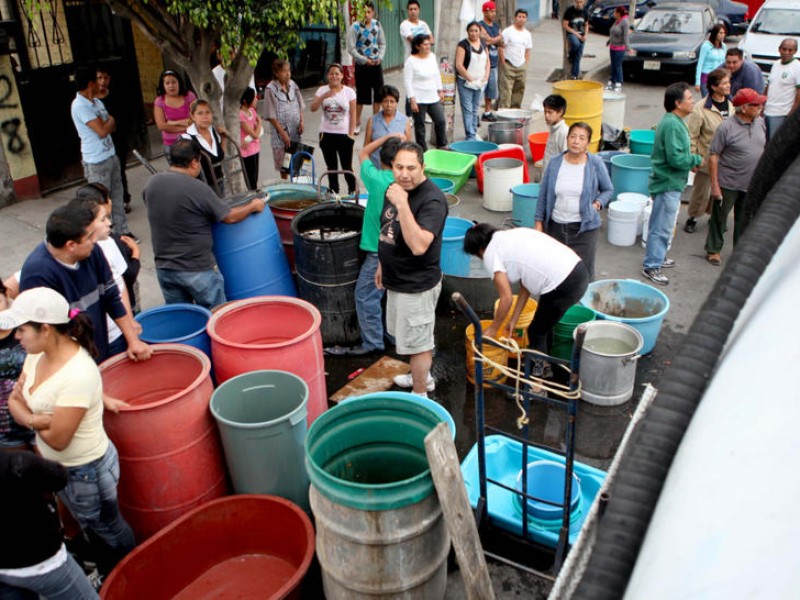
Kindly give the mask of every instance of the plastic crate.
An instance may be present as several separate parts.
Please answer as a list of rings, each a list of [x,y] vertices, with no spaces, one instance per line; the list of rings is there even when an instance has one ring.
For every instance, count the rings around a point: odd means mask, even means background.
[[[450,151],[434,149],[424,152],[425,174],[430,177],[440,177],[448,179],[452,181],[455,187],[452,193],[457,193],[463,186],[466,182],[477,157],[473,155]]]

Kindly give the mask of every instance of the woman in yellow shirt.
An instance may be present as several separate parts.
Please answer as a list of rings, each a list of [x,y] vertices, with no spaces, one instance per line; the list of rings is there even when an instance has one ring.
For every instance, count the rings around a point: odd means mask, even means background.
[[[118,453],[103,429],[102,380],[98,369],[90,353],[94,350],[92,325],[87,315],[71,310],[63,296],[51,289],[41,287],[23,291],[10,309],[0,313],[0,329],[17,327],[17,336],[27,353],[22,373],[9,399],[9,407],[15,420],[35,432],[37,448],[43,457],[60,463],[67,468],[69,481],[59,497],[84,529],[92,533],[108,545],[113,555],[111,562],[116,563],[135,546],[133,531],[120,514],[117,498],[117,484],[119,477]]]

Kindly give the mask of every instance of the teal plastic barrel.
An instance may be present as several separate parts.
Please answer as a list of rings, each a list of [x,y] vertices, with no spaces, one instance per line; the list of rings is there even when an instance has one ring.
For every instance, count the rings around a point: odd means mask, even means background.
[[[578,304],[569,308],[558,323],[553,327],[553,340],[550,352],[552,356],[566,360],[570,360],[572,356],[573,342],[573,333],[577,326],[583,323],[594,321],[596,318],[596,312],[590,308]]]
[[[464,252],[463,246],[465,234],[474,224],[470,221],[462,218],[454,217],[447,217],[444,228],[440,260],[440,265],[443,273],[446,275],[465,277],[469,275],[470,267],[470,256]]]
[[[174,303],[148,309],[135,316],[135,320],[141,325],[142,331],[139,337],[143,341],[150,344],[165,343],[180,343],[192,346],[202,350],[210,359],[211,355],[210,340],[206,330],[208,322],[212,315],[211,311],[199,305],[184,303]]]
[[[535,183],[526,183],[511,187],[512,199],[512,221],[515,226],[532,228],[534,225],[534,216],[536,211],[540,189],[540,185]]]
[[[649,196],[648,189],[648,183],[649,177],[652,171],[652,163],[649,155],[627,154],[611,157],[612,172],[611,173],[612,181],[615,197],[619,194],[625,192],[635,192]]]
[[[630,141],[629,143],[631,154],[651,155],[653,149],[655,137],[655,131],[651,129],[646,130],[632,130],[630,133]]]
[[[210,409],[217,422],[234,491],[239,494],[271,494],[286,498],[308,510],[308,480],[304,465],[308,388],[303,379],[289,372],[274,370],[261,370],[247,373],[228,379],[215,390],[210,400]]]
[[[607,170],[610,178],[612,171],[611,159],[616,156],[627,154],[626,152],[615,150],[608,150],[604,151],[600,151],[595,154],[602,159],[605,165]]]
[[[317,555],[321,567],[325,597],[329,600],[360,598],[420,598],[440,600],[444,597],[447,581],[447,558],[450,542],[438,499],[435,493],[425,451],[424,438],[443,419],[436,412],[418,402],[407,398],[373,395],[344,402],[324,413],[313,423],[306,440],[306,465],[311,482],[310,501],[317,528]]]

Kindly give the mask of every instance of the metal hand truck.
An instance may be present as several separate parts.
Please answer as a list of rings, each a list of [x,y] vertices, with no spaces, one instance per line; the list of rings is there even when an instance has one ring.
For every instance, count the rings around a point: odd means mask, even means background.
[[[455,291],[451,298],[474,327],[475,372],[474,376],[479,492],[475,516],[480,531],[491,522],[488,488],[490,483],[516,495],[520,498],[522,517],[522,540],[524,544],[540,547],[532,538],[528,501],[532,500],[562,509],[562,515],[552,572],[546,573],[533,569],[505,556],[485,551],[486,556],[552,581],[562,565],[569,547],[569,536],[571,521],[570,501],[572,494],[577,409],[580,390],[579,377],[580,355],[585,335],[585,328],[579,325],[570,362],[536,352],[526,351],[519,354],[522,358],[515,372],[519,375],[515,386],[488,380],[487,384],[504,392],[521,395],[524,414],[517,422],[522,430],[520,436],[486,424],[485,418],[483,358],[482,351],[484,344],[506,347],[491,340],[484,340],[480,319],[461,294]],[[537,497],[528,493],[528,473],[529,447],[537,448],[564,456],[565,464],[564,495],[560,503]],[[522,445],[521,476],[521,491],[487,476],[486,439],[487,432],[511,439]],[[567,416],[564,437],[565,450],[530,441],[528,416],[532,399],[563,409]],[[569,381],[568,385],[546,382],[530,376],[535,359],[544,360],[569,372]],[[542,389],[548,389],[549,395],[542,394]],[[515,373],[509,369],[509,375]]]

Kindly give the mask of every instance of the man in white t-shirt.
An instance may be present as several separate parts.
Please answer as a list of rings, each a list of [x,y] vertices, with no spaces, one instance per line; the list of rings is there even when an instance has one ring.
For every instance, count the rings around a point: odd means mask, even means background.
[[[797,39],[787,38],[781,41],[779,48],[780,58],[773,65],[770,72],[768,87],[765,92],[767,99],[764,111],[768,140],[772,138],[787,116],[800,106],[800,62],[795,57],[798,47]]]
[[[515,329],[522,310],[530,297],[537,298],[538,304],[534,318],[527,331],[531,349],[548,354],[552,339],[552,329],[570,307],[579,301],[588,287],[589,273],[578,255],[570,248],[544,233],[533,229],[522,227],[502,231],[487,223],[478,223],[466,232],[464,240],[464,252],[482,259],[486,268],[490,272],[499,295],[499,301],[492,324],[483,331],[485,336],[495,338],[506,337]],[[534,364],[532,375],[545,378],[552,372],[546,362],[537,360]],[[512,284],[520,284],[517,302],[513,302]],[[503,324],[513,306],[513,310],[505,328]]]
[[[433,34],[427,23],[419,18],[420,10],[420,5],[418,0],[408,0],[407,9],[408,19],[404,20],[400,25],[400,34],[403,41],[404,51],[404,61],[411,53],[411,42],[414,36],[420,34],[426,34],[430,36],[431,46],[435,43]]]
[[[499,85],[500,93],[499,108],[520,108],[525,90],[527,65],[529,61],[532,47],[532,35],[525,27],[528,12],[524,9],[517,9],[514,18],[514,23],[502,31],[503,45],[498,48],[500,70]]]

